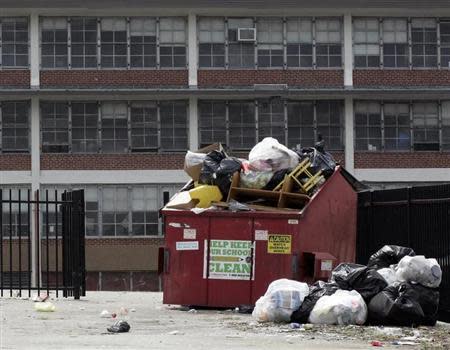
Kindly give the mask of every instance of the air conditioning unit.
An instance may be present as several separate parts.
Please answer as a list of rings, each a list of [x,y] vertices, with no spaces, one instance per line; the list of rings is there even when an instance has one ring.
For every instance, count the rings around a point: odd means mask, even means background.
[[[238,28],[238,41],[245,42],[252,42],[256,41],[256,28]]]

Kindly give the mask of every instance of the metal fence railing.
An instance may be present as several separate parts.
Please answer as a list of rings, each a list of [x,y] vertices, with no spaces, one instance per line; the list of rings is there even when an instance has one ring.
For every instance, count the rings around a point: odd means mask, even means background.
[[[436,258],[441,266],[443,274],[440,290],[440,319],[450,320],[450,184],[445,185],[423,186],[386,190],[366,191],[358,193],[357,248],[357,263],[366,264],[371,254],[387,244],[400,245],[413,248],[418,255]]]
[[[61,292],[64,297],[72,296],[77,299],[85,293],[84,214],[84,194],[83,190],[59,193],[55,189],[54,193],[36,191],[33,195],[30,190],[0,190],[0,293],[2,297],[9,292],[10,297],[17,290],[19,297],[27,292],[30,297],[32,290],[49,292],[55,290],[57,298]]]

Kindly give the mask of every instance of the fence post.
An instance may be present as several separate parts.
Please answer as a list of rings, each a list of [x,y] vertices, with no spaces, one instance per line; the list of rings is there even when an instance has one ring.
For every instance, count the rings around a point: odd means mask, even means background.
[[[411,238],[410,240],[411,234],[411,187],[408,186],[406,189],[407,205],[407,237],[408,247],[411,247]]]
[[[72,274],[73,284],[73,293],[74,299],[80,299],[80,296],[85,294],[85,269],[84,254],[82,251],[84,248],[84,222],[82,219],[84,216],[84,194],[82,190],[72,192],[72,228],[71,226],[72,234],[72,243],[71,247],[73,251],[73,258],[72,262],[73,270]]]
[[[38,250],[41,247],[38,247],[38,242],[40,245],[39,234],[39,214],[40,216],[39,207],[39,190],[34,190],[34,202],[30,204],[32,209],[31,220],[31,225],[30,227],[31,235],[29,244],[31,244],[31,287],[36,288],[40,287],[40,275],[41,271],[40,267],[40,261],[38,261]]]

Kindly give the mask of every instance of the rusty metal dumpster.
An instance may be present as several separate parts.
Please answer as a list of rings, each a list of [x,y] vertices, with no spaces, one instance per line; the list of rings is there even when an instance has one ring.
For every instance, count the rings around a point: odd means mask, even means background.
[[[222,210],[209,210],[197,215],[189,210],[163,209],[165,232],[165,245],[160,252],[160,270],[163,280],[163,303],[215,307],[235,307],[241,305],[253,305],[258,298],[264,294],[270,282],[277,279],[286,278],[309,282],[320,279],[327,279],[336,265],[343,261],[352,262],[355,258],[357,194],[339,166],[334,173],[314,195],[309,203],[300,212],[233,212]]]

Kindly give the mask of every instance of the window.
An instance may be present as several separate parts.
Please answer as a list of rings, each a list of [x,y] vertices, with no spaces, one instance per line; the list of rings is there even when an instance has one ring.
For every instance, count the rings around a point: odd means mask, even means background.
[[[127,187],[104,187],[102,190],[102,232],[103,236],[123,236],[129,234],[129,227],[128,192]]]
[[[76,17],[71,19],[71,68],[97,68],[97,18],[86,18]]]
[[[156,152],[161,151],[185,151],[188,143],[187,100],[159,102],[155,101],[105,102],[45,102],[41,104],[41,140],[43,152],[100,153]],[[11,152],[24,152],[28,150],[28,124],[23,124],[28,116],[28,103],[7,104],[7,105],[6,114],[7,118],[3,124],[3,139],[4,151]]]
[[[343,105],[341,101],[317,101],[316,108],[317,129],[317,133],[322,135],[323,139],[326,141],[328,149],[334,150],[339,149],[343,149],[342,139],[343,111]]]
[[[67,68],[68,64],[68,41],[67,22],[65,18],[43,18],[41,25],[41,66],[44,68]]]
[[[382,150],[382,134],[381,111],[381,106],[379,102],[357,102],[355,105],[355,149],[365,151],[378,151]]]
[[[228,61],[229,67],[234,68],[255,68],[255,42],[238,42],[238,28],[254,28],[253,19],[249,18],[229,18],[228,21]]]
[[[127,114],[127,105],[124,103],[104,103],[101,107],[101,116],[102,124],[101,128],[102,146],[103,153],[126,153],[128,150],[128,137]]]
[[[157,66],[156,53],[156,18],[132,18],[130,21],[130,53],[131,67],[136,68],[153,68]]]
[[[283,22],[281,18],[263,18],[258,20],[257,26],[258,56],[258,67],[283,67]]]
[[[184,101],[170,102],[165,101],[160,103],[161,147],[163,150],[180,151],[185,151],[187,148],[188,137],[187,132],[187,105]]]
[[[387,150],[409,150],[411,142],[409,104],[403,103],[386,103],[384,106],[384,126],[385,148]]]
[[[442,112],[442,149],[448,151],[450,150],[450,101],[444,101],[446,102],[442,102],[441,108]]]
[[[418,151],[427,150],[434,150],[439,151],[439,132],[438,109],[438,104],[433,102],[427,103],[418,103],[413,103],[412,113],[413,111],[413,120],[414,150]]]
[[[46,102],[41,104],[41,125],[42,151],[46,153],[67,153],[69,150],[69,142],[68,138],[69,134],[68,129],[69,120],[68,111],[68,104],[64,102],[52,103],[54,102]]]
[[[299,144],[302,147],[310,147],[314,146],[316,140],[314,126],[314,103],[310,101],[299,102],[290,101],[287,105],[287,115],[288,137],[288,147],[294,147]]]
[[[155,187],[144,187],[141,186],[132,188],[132,233],[134,236],[151,235],[158,235],[158,213],[159,209],[158,200],[158,189]]]
[[[184,18],[165,17],[160,19],[160,67],[186,67],[186,22]]]
[[[95,102],[84,103],[76,102],[71,104],[72,130],[72,153],[96,153],[98,150],[98,104]]]
[[[450,68],[450,21],[448,20],[443,20],[441,21],[440,22],[440,31],[441,53],[441,67],[446,68]]]
[[[284,102],[280,99],[270,101],[259,101],[258,106],[258,137],[259,141],[266,137],[271,137],[275,138],[280,142],[284,144],[285,142],[285,123]]]
[[[131,104],[131,147],[132,151],[143,152],[143,151],[156,150],[158,147],[158,118],[157,103],[136,103]]]
[[[26,202],[31,196],[30,190],[27,188],[5,188],[1,188],[3,204],[2,213],[2,220],[1,225],[3,237],[19,237],[19,232],[22,238],[29,236],[29,224],[31,219],[28,214],[28,206]],[[19,205],[19,203],[14,203],[11,201],[18,201],[19,199],[24,202]]]
[[[355,19],[353,23],[354,33],[354,65],[356,68],[379,67],[380,65],[379,26],[379,22],[377,18],[371,19]]]
[[[412,57],[412,63],[413,67],[437,67],[437,30],[436,21],[433,19],[413,19],[411,23]]]
[[[238,150],[243,150],[250,149],[255,145],[256,141],[255,116],[255,105],[254,101],[234,101],[229,103],[229,145],[231,149]]]
[[[56,201],[61,201],[63,193],[68,189],[62,186],[49,186],[41,189],[39,196],[41,201],[45,201],[40,205],[40,211],[41,215],[40,219],[41,229],[41,234],[44,238],[48,236],[49,237],[56,237],[61,238],[63,234],[63,214],[61,210],[61,205],[55,205],[55,203],[49,203]],[[48,200],[49,201],[48,205],[44,203]]]
[[[29,152],[29,129],[30,125],[29,116],[29,106],[28,102],[3,102],[1,106],[2,126],[2,150],[4,153],[9,152]]]
[[[28,67],[28,18],[3,18],[0,20],[1,24],[1,66],[6,67]]]
[[[125,19],[119,18],[105,18],[101,20],[101,64],[102,68],[119,68],[127,66],[127,36],[126,23]]]
[[[311,68],[313,65],[313,44],[312,23],[312,19],[298,18],[288,18],[286,26],[287,30],[287,67],[302,67]]]
[[[199,35],[199,67],[225,67],[225,23],[223,18],[212,18],[204,17],[199,19],[198,23]]]
[[[338,19],[316,19],[316,63],[317,67],[342,67],[341,50],[341,21]]]
[[[226,101],[201,101],[199,104],[199,130],[200,146],[204,147],[215,142],[219,142],[223,144],[227,144],[226,125]]]
[[[383,19],[383,61],[384,67],[396,68],[409,66],[408,40],[407,29],[407,23],[406,19]]]
[[[254,101],[199,101],[199,130],[200,144],[204,146],[219,141],[226,144],[230,149],[235,151],[250,150],[258,140],[262,140],[265,137],[273,137],[290,148],[299,144],[303,147],[310,147],[314,146],[318,134],[321,133],[326,142],[326,148],[333,150],[343,150],[343,101],[286,101],[281,99],[263,100]]]
[[[86,236],[94,236],[99,235],[98,220],[99,210],[99,206],[98,191],[96,186],[90,186],[85,188],[84,196],[85,198],[85,232]]]

